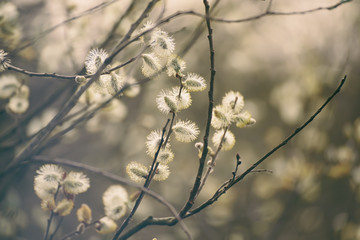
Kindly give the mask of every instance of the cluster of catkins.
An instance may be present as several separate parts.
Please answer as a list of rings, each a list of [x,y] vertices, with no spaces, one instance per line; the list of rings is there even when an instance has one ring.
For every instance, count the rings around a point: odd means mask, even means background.
[[[36,194],[41,200],[41,206],[44,210],[48,210],[57,215],[63,217],[69,215],[72,211],[74,207],[75,196],[79,194],[87,191],[90,186],[90,181],[88,177],[81,172],[72,172],[67,173],[64,169],[57,165],[53,164],[46,164],[39,169],[34,179],[34,189]],[[105,215],[97,220],[93,222],[91,208],[86,204],[82,204],[76,213],[79,224],[76,230],[81,233],[94,222],[97,233],[106,234],[115,231],[117,227],[117,223],[115,221],[123,217],[126,213],[129,202],[128,192],[120,185],[111,185],[104,193],[102,197]]]
[[[105,102],[114,97],[116,97],[105,107],[101,113],[114,116],[114,118],[118,118],[122,119],[126,113],[126,106],[120,101],[119,97],[124,95],[128,97],[134,97],[138,95],[140,91],[140,86],[136,84],[136,81],[133,77],[126,75],[122,68],[109,72],[112,66],[111,65],[107,65],[104,71],[100,76],[84,93],[79,100],[80,104],[84,104],[95,107]],[[92,49],[87,56],[85,60],[85,66],[87,74],[91,75],[95,74],[108,56],[108,53],[103,49]],[[89,79],[84,76],[78,76],[74,79],[81,86],[85,84]],[[119,63],[114,63],[114,66],[121,64]],[[126,89],[123,89],[125,85],[128,85]]]
[[[34,179],[34,188],[36,195],[42,200],[41,205],[44,210],[50,210],[57,214],[61,216],[65,216],[69,214],[72,210],[74,206],[74,200],[75,196],[79,194],[87,191],[90,186],[90,182],[87,176],[80,172],[72,172],[67,173],[64,169],[59,166],[52,164],[47,164],[42,166],[38,171],[37,169],[37,174]]]
[[[0,80],[0,99],[7,100],[6,109],[8,113],[17,115],[22,114],[28,110],[29,106],[29,95],[30,91],[28,86],[18,80],[15,75],[6,74],[8,75],[1,75]],[[10,63],[10,59],[7,57],[7,53],[4,50],[0,49],[0,72],[5,71]]]
[[[203,91],[206,87],[206,82],[202,77],[194,73],[183,73],[186,65],[182,59],[174,53],[175,49],[174,39],[166,32],[159,28],[155,27],[153,23],[147,22],[141,30],[142,32],[152,30],[149,35],[145,35],[142,39],[143,43],[150,47],[150,52],[142,54],[143,65],[142,66],[142,73],[147,77],[156,77],[162,70],[166,70],[168,76],[177,78],[179,81],[179,86],[173,87],[172,89],[162,90],[156,98],[156,102],[158,110],[165,114],[175,114],[184,109],[188,108],[192,102],[190,92]],[[150,158],[154,159],[156,153],[159,152],[156,159],[159,164],[157,169],[153,177],[154,181],[162,181],[168,178],[170,173],[168,165],[174,158],[174,154],[171,150],[170,142],[165,140],[166,136],[162,136],[162,130],[154,130],[147,137],[146,145],[147,149],[147,153]],[[176,140],[187,143],[195,140],[199,134],[199,130],[196,124],[190,121],[178,120],[172,127],[172,133],[174,133]],[[126,166],[126,171],[130,178],[137,182],[143,182],[148,176],[150,168],[138,162],[131,162]],[[163,144],[159,150],[161,141],[163,141]]]
[[[226,93],[222,100],[222,103],[214,107],[213,111],[213,115],[211,124],[216,130],[212,137],[212,141],[215,147],[218,148],[221,146],[221,150],[226,151],[231,149],[235,144],[235,137],[233,133],[229,130],[230,125],[234,123],[237,127],[242,128],[255,124],[256,120],[252,118],[249,112],[243,110],[245,103],[244,98],[240,92],[229,91],[231,92]],[[201,144],[198,144],[197,147],[201,148]],[[213,151],[210,148],[210,155]]]

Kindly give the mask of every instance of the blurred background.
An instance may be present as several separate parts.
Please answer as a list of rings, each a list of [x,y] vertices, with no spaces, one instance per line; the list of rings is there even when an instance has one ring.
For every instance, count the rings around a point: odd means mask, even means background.
[[[235,127],[230,128],[236,137],[236,145],[232,150],[220,153],[215,169],[197,200],[195,206],[210,198],[221,185],[232,176],[238,152],[242,160],[238,173],[245,170],[289,135],[313,114],[336,88],[345,74],[347,81],[339,94],[313,122],[294,139],[259,166],[273,173],[252,173],[229,191],[210,207],[185,221],[194,239],[252,240],[257,239],[328,239],[350,240],[360,238],[360,172],[359,157],[360,135],[360,41],[360,2],[352,1],[331,10],[324,10],[302,15],[286,16],[270,16],[244,23],[212,23],[215,54],[215,105],[220,102],[225,93],[231,90],[241,92],[245,99],[245,107],[258,122],[252,127],[240,129]],[[85,57],[91,48],[101,47],[110,51],[116,42],[124,35],[146,6],[148,1],[135,1],[129,14],[120,22],[111,38],[106,37],[133,1],[120,0],[102,9],[62,25],[48,34],[41,34],[46,30],[101,3],[97,0],[84,1],[74,0],[13,0],[0,2],[0,47],[10,54],[13,65],[35,72],[55,72],[60,74],[75,75],[83,70]],[[60,140],[43,150],[41,155],[53,158],[62,158],[83,163],[127,177],[125,167],[131,160],[150,165],[151,159],[146,155],[145,140],[150,131],[162,128],[168,118],[156,109],[155,99],[161,90],[175,86],[178,82],[164,75],[141,86],[140,94],[133,98],[123,98],[116,113],[100,112],[92,119],[71,131]],[[72,80],[32,77],[8,71],[1,73],[0,78],[14,75],[30,87],[30,109],[19,117],[8,114],[5,108],[6,100],[0,101],[0,166],[4,169],[34,133],[48,122],[70,97],[77,85]],[[1,180],[0,207],[0,239],[42,239],[49,213],[42,210],[33,189],[33,179],[40,164],[29,164],[19,172]],[[175,19],[160,27],[175,37],[176,51],[186,62],[186,71],[199,74],[209,81],[210,69],[207,33],[202,18],[186,15]],[[187,201],[198,167],[197,151],[192,143],[187,144],[173,141],[172,146],[176,159],[169,165],[171,173],[167,181],[151,183],[151,188],[163,196],[178,209]],[[213,11],[214,16],[227,19],[240,19],[260,14],[266,10],[269,0],[229,0],[218,2]],[[102,193],[115,182],[85,171],[91,182],[90,189],[76,198],[75,209],[85,202],[93,209],[93,219],[103,217]],[[205,130],[208,102],[207,91],[192,94],[193,106],[177,115],[181,119],[195,121],[201,130],[198,141],[202,140]],[[193,10],[204,13],[202,1],[170,1],[158,3],[147,19],[155,21],[165,8],[165,17],[177,11]],[[300,1],[273,0],[271,11],[290,12],[330,6],[339,2],[334,0]],[[186,239],[182,229],[177,225],[173,227],[153,226],[144,229],[129,239]],[[150,215],[160,217],[172,215],[162,205],[150,198],[145,197],[130,226]],[[63,222],[57,236],[62,236],[74,230],[77,224],[75,210]],[[142,80],[141,61],[136,61],[124,69],[128,76]],[[124,62],[138,53],[140,44],[135,42],[118,56],[117,61]],[[76,239],[111,239],[113,235],[105,236],[97,234],[93,228]],[[130,194],[137,189],[126,187]],[[28,47],[21,49],[26,43],[31,43]]]

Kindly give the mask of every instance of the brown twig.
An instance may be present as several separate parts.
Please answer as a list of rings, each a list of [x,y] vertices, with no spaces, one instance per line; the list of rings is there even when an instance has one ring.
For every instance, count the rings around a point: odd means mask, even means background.
[[[278,145],[270,151],[257,161],[243,173],[236,177],[234,181],[227,181],[226,185],[219,188],[211,198],[201,205],[195,209],[189,212],[186,216],[190,216],[202,210],[215,202],[220,197],[224,194],[233,186],[242,180],[250,173],[259,165],[264,161],[270,157],[271,155],[284,146],[293,138],[315,119],[315,118],[340,91],[342,87],[346,80],[346,76],[345,75],[341,82],[337,88],[333,93],[324,103],[307,121],[294,131],[294,132]]]
[[[49,236],[49,240],[52,240],[60,228],[61,225],[64,219],[64,217],[62,216],[59,221],[53,233]]]
[[[231,20],[220,18],[209,17],[209,20],[220,23],[240,23],[252,21],[260,19],[266,16],[280,16],[285,15],[289,16],[294,15],[302,15],[324,10],[332,10],[344,4],[353,1],[351,0],[344,0],[346,1],[341,1],[333,5],[325,7],[320,7],[306,10],[302,11],[282,12],[270,11],[271,1],[269,4],[265,12],[246,18]],[[161,20],[152,28],[144,32],[139,34],[129,41],[129,44],[133,42],[143,35],[157,27],[163,24],[172,20],[177,17],[185,15],[191,15],[200,17],[206,19],[206,15],[193,11],[179,11]],[[11,70],[31,76],[44,77],[49,77],[63,79],[75,79],[76,76],[56,74],[57,73],[39,73],[28,71],[18,67],[12,65],[8,65],[8,70]],[[43,34],[48,33],[54,30],[58,27],[77,18],[70,18],[50,29],[46,30]],[[118,49],[115,53],[116,56],[124,47],[120,47],[120,42],[117,46]],[[25,46],[19,49],[21,50],[29,46]],[[89,77],[92,75],[85,75],[85,77]],[[127,40],[131,37],[129,36]]]
[[[108,32],[107,36],[103,42],[100,46],[100,48],[104,48],[109,44],[111,40],[114,36],[116,31],[119,27],[122,22],[126,17],[130,15],[130,14],[134,9],[136,1],[137,0],[132,0],[132,1],[128,6],[124,13],[120,16],[113,26],[109,33]]]
[[[112,0],[107,2],[103,2],[91,8],[86,10],[83,12],[60,23],[59,23],[52,27],[44,31],[37,36],[30,40],[26,43],[14,50],[12,53],[13,54],[17,53],[34,44],[35,42],[44,37],[58,28],[66,24],[85,16],[91,14],[104,8],[120,0]]]
[[[210,155],[211,157],[210,163],[208,163],[208,167],[206,172],[203,178],[202,179],[200,186],[197,193],[198,196],[204,186],[206,182],[208,177],[213,170],[215,165],[215,162],[220,151],[221,151],[226,134],[229,128],[230,127],[226,127],[224,130],[224,132],[220,141],[220,143],[216,151],[213,155]]]
[[[198,170],[192,190],[191,188],[189,199],[181,210],[179,214],[182,218],[186,213],[193,205],[199,189],[201,182],[202,175],[204,168],[205,162],[208,152],[208,138],[210,134],[210,127],[212,118],[213,104],[213,98],[215,78],[216,71],[215,70],[215,60],[214,56],[215,54],[213,44],[212,34],[212,30],[210,22],[210,11],[209,13],[210,7],[208,1],[204,0],[203,2],[205,7],[206,19],[207,28],[208,32],[208,36],[210,56],[210,74],[211,72],[210,81],[210,85],[208,94],[209,100],[208,113],[205,134],[203,140],[204,144],[203,147],[203,151],[200,159],[199,160],[199,165]]]
[[[157,158],[158,155],[164,142],[166,129],[170,121],[170,119],[168,119],[165,125],[162,130],[162,133],[159,145],[154,157],[151,167],[147,176],[143,188],[148,188],[156,170],[158,166],[158,164],[156,164]],[[133,208],[128,216],[123,222],[115,234],[113,238],[113,240],[114,240],[118,239],[123,230],[126,228],[133,216],[137,210],[143,198],[145,192],[141,192],[135,203]]]
[[[243,179],[256,168],[259,164],[267,159],[275,152],[285,145],[301,131],[311,122],[312,122],[328,103],[332,100],[334,96],[338,94],[346,80],[346,75],[337,88],[329,98],[325,102],[305,123],[295,130],[293,134],[292,134],[276,147],[267,153],[252,166],[248,169],[242,174],[236,177],[232,176],[230,179],[223,183],[211,198],[202,204],[198,207],[186,213],[182,218],[187,218],[192,216],[198,213],[206,208],[212,204],[220,198],[223,194],[237,183]],[[124,240],[128,238],[142,229],[148,226],[153,225],[157,225],[172,226],[176,224],[178,220],[174,217],[158,218],[148,217],[138,224],[131,229],[120,238],[120,240]]]
[[[53,218],[55,213],[53,212],[55,211],[51,210],[49,218],[47,222],[47,226],[45,231],[44,240],[47,240],[48,239],[48,235],[50,230],[50,228],[52,221]],[[54,201],[56,201],[56,198],[61,186],[60,183],[59,183],[56,191],[54,195]]]
[[[76,162],[71,160],[59,158],[51,158],[43,156],[34,156],[31,161],[26,161],[21,163],[21,165],[18,165],[16,169],[20,167],[24,165],[31,164],[39,164],[50,163],[62,165],[67,166],[85,171],[94,173],[119,183],[133,187],[139,190],[144,192],[151,197],[167,207],[174,216],[177,216],[177,212],[175,208],[164,198],[160,195],[151,190],[146,188],[131,181],[125,178],[121,177],[109,172],[101,170],[98,168],[81,163]],[[10,171],[16,170],[14,169],[10,169]]]
[[[166,148],[166,144],[167,145],[169,140],[172,133],[172,129],[176,115],[175,112],[171,112],[172,114],[171,121],[169,118],[167,121],[164,127],[163,126],[162,135],[160,141],[159,146],[155,155],[146,180],[144,186],[146,188],[148,188],[153,177],[159,164],[157,161],[157,158],[161,148]],[[124,221],[115,235],[113,239],[114,240],[120,238],[121,239],[120,235],[124,229],[125,229],[132,217],[135,213],[142,200],[143,197],[143,193],[141,193],[136,202],[134,207],[129,215]],[[190,234],[186,227],[182,221],[179,223],[183,226],[182,227],[188,238],[188,239],[192,239]],[[169,125],[169,129],[167,134],[165,138],[165,133],[168,125]],[[179,98],[181,94],[181,86],[179,92]],[[177,220],[181,220],[180,216]],[[181,83],[181,78],[179,78],[180,80],[180,85]],[[170,126],[169,124],[170,121]]]

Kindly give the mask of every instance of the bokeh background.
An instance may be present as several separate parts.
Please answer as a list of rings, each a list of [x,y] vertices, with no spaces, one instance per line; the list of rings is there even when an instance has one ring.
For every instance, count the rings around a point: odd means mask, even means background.
[[[360,14],[360,2],[352,1],[332,10],[324,10],[304,15],[284,16],[270,16],[244,23],[212,23],[214,43],[216,76],[215,89],[215,104],[220,102],[223,95],[230,90],[241,92],[245,98],[245,107],[257,121],[254,126],[242,129],[230,128],[236,136],[236,145],[231,151],[221,152],[215,168],[195,205],[207,200],[221,184],[232,176],[237,152],[241,155],[242,163],[238,172],[246,170],[253,163],[278,144],[314,113],[334,90],[346,73],[348,79],[341,92],[315,120],[293,140],[259,166],[273,173],[252,173],[210,207],[185,221],[195,239],[231,240],[276,239],[339,239],[343,240],[360,239],[360,174],[359,157],[360,135],[360,69]],[[14,0],[0,2],[0,47],[11,54],[13,65],[35,72],[52,72],[75,75],[83,69],[84,59],[90,49],[101,46],[109,51],[141,13],[148,1],[137,1],[133,10],[119,25],[113,38],[103,44],[113,26],[132,1],[120,0],[101,10],[65,24],[48,34],[41,34],[47,29],[98,4],[103,1],[51,0]],[[178,82],[164,75],[142,86],[140,94],[134,98],[123,98],[120,110],[112,115],[102,111],[88,122],[83,124],[40,153],[51,158],[63,158],[97,167],[126,177],[125,167],[131,160],[149,164],[151,160],[146,156],[145,139],[152,129],[161,129],[168,118],[156,109],[155,99],[160,90],[174,86]],[[26,144],[28,135],[47,123],[69,98],[76,87],[76,83],[67,80],[33,77],[6,71],[0,75],[13,74],[30,86],[30,109],[19,118],[21,124],[17,125],[13,117],[6,112],[4,100],[0,106],[0,164],[3,169]],[[33,180],[38,164],[33,164],[7,179],[2,179],[0,230],[0,239],[42,239],[49,213],[41,209],[39,200],[33,190]],[[202,18],[184,15],[162,26],[176,40],[176,51],[187,63],[187,71],[197,73],[210,80],[208,39]],[[150,188],[162,195],[179,210],[188,198],[198,167],[197,151],[192,143],[188,144],[172,141],[175,159],[170,165],[171,175],[165,182],[153,182]],[[268,0],[228,0],[219,2],[213,13],[216,17],[230,19],[244,18],[262,13],[268,7]],[[113,182],[85,171],[91,181],[91,189],[76,198],[76,208],[85,203],[92,207],[95,220],[103,215],[102,194]],[[193,102],[191,108],[180,113],[179,118],[195,121],[200,128],[199,142],[204,134],[207,112],[207,91],[192,94]],[[173,227],[153,226],[145,229],[130,239],[186,239],[179,225]],[[271,9],[280,12],[300,11],[335,4],[334,0],[300,1],[274,0]],[[159,3],[148,18],[155,21],[165,5],[165,16],[180,10],[193,10],[204,13],[202,1],[169,1]],[[131,225],[150,215],[158,217],[171,215],[164,207],[146,196]],[[75,211],[64,220],[58,236],[71,232],[77,226]],[[141,80],[141,60],[124,68],[127,74]],[[125,61],[136,54],[140,45],[136,42],[118,56],[118,61]],[[111,239],[111,235],[103,237],[91,229],[76,239]],[[22,45],[35,39],[34,43],[21,51],[17,51]],[[195,41],[192,36],[200,29],[200,36]],[[131,194],[136,189],[126,187]],[[182,50],[189,45],[188,51]],[[15,126],[15,130],[7,134]]]

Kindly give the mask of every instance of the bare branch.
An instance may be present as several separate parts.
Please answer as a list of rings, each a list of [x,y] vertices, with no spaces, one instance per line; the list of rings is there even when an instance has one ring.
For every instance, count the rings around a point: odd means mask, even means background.
[[[191,189],[189,198],[185,205],[180,212],[179,214],[182,218],[186,213],[193,205],[199,189],[201,182],[202,175],[204,168],[205,162],[208,152],[208,139],[210,132],[210,127],[212,118],[213,104],[213,98],[215,78],[216,71],[215,70],[215,60],[214,55],[215,55],[212,36],[212,30],[210,20],[210,11],[209,13],[210,7],[208,1],[204,0],[203,2],[205,7],[206,18],[206,22],[208,31],[208,36],[210,56],[210,74],[211,72],[210,81],[210,86],[208,94],[209,100],[208,114],[205,133],[203,140],[204,142],[203,150],[201,158],[199,160],[199,165],[198,170],[193,187]]]
[[[78,15],[75,16],[65,20],[66,21],[61,22],[39,34],[39,35],[31,40],[27,43],[24,44],[16,49],[15,50],[12,54],[19,52],[32,45],[37,41],[42,38],[44,37],[58,28],[66,24],[78,19],[87,15],[93,14],[93,13],[98,11],[120,0],[110,0],[112,1],[103,2],[91,8],[86,10]]]
[[[210,20],[215,22],[222,23],[238,23],[247,22],[255,20],[262,18],[266,16],[298,15],[302,15],[324,10],[332,10],[344,4],[353,1],[351,0],[343,0],[333,5],[325,7],[321,7],[300,11],[286,12],[282,12],[270,11],[272,1],[270,1],[266,11],[260,14],[246,18],[234,20],[230,20],[221,18],[209,17]],[[137,40],[138,38],[154,29],[154,28],[172,20],[180,16],[187,15],[192,15],[207,19],[206,16],[200,13],[193,11],[179,11],[165,18],[160,20],[154,27],[144,32],[139,34],[131,39],[126,45],[120,47],[121,44],[119,43],[116,48],[118,48],[114,53],[115,56],[122,50],[129,44]],[[35,76],[40,77],[49,77],[63,79],[75,79],[76,76],[56,74],[57,73],[39,73],[28,71],[18,67],[11,65],[9,65],[7,69],[10,70],[25,74],[31,77]],[[41,34],[46,34],[54,30],[64,24],[72,21],[77,19],[82,16],[80,13],[79,17],[74,17],[67,20],[47,30]],[[107,3],[103,3],[93,8],[103,7],[107,6],[118,0],[114,0]],[[19,51],[29,46],[26,45],[18,50]],[[126,40],[130,39],[130,34],[129,36],[125,36]],[[87,10],[85,15],[92,13]],[[93,75],[85,75],[85,77],[90,77]],[[113,57],[110,57],[112,59]]]
[[[40,73],[28,71],[19,67],[17,67],[13,65],[9,64],[7,68],[9,70],[24,74],[30,77],[47,77],[59,79],[63,79],[74,80],[76,76],[64,75],[59,74],[55,73]]]
[[[236,177],[234,181],[228,180],[225,185],[223,184],[215,193],[212,198],[211,198],[201,205],[184,216],[190,216],[199,212],[205,208],[209,206],[216,201],[232,187],[243,179],[250,173],[259,165],[264,161],[270,157],[271,155],[284,146],[293,138],[315,119],[315,118],[340,91],[342,87],[346,80],[346,76],[345,75],[341,82],[337,88],[333,93],[315,113],[303,124],[298,128],[288,137],[282,142],[266,154],[256,162],[242,174]]]
[[[127,8],[124,13],[119,18],[115,23],[110,31],[104,41],[100,46],[100,48],[105,48],[110,42],[114,35],[116,31],[119,27],[123,20],[131,14],[135,7],[136,0],[132,0],[132,1]]]
[[[73,95],[68,101],[63,108],[49,123],[30,143],[15,159],[13,163],[14,164],[25,160],[32,155],[35,148],[44,141],[44,140],[50,133],[75,105],[78,101],[80,97],[91,84],[97,80],[107,65],[109,65],[118,53],[133,41],[128,41],[131,35],[151,10],[158,0],[152,0],[148,5],[141,15],[131,26],[131,27],[123,38],[119,42],[116,47],[112,50],[110,56],[106,58],[95,74],[91,76],[90,80]]]
[[[270,11],[271,5],[271,0],[266,10],[266,11],[260,14],[246,18],[241,19],[231,20],[220,18],[215,18],[213,17],[209,19],[213,21],[221,23],[238,23],[247,22],[255,20],[262,18],[266,16],[278,16],[289,15],[287,16],[296,15],[303,15],[312,13],[324,10],[332,10],[344,4],[353,1],[351,0],[343,0],[335,4],[325,7],[320,7],[301,11],[283,12]],[[194,12],[193,13],[189,13],[200,17],[204,17],[205,16],[201,16],[201,14]]]
[[[121,177],[109,172],[101,170],[98,168],[81,163],[75,162],[71,160],[60,158],[51,158],[44,156],[34,156],[31,160],[25,161],[20,164],[15,168],[8,170],[13,171],[24,165],[33,164],[39,164],[50,163],[57,164],[74,168],[89,172],[91,172],[122,184],[130,186],[138,189],[144,192],[148,195],[167,207],[174,216],[177,216],[177,212],[175,208],[165,199],[160,195],[149,189],[135,183],[125,178]]]
[[[170,119],[168,119],[165,125],[162,130],[162,133],[159,145],[156,153],[155,154],[151,167],[145,182],[144,187],[146,190],[149,186],[155,171],[158,165],[157,163],[156,165],[157,157],[158,155],[164,142],[164,138],[166,130],[167,127],[170,121]],[[114,240],[118,239],[123,230],[125,229],[130,221],[137,210],[143,198],[145,192],[141,192],[135,203],[135,204],[127,218],[125,219],[119,228],[116,232],[113,238],[113,240]]]

